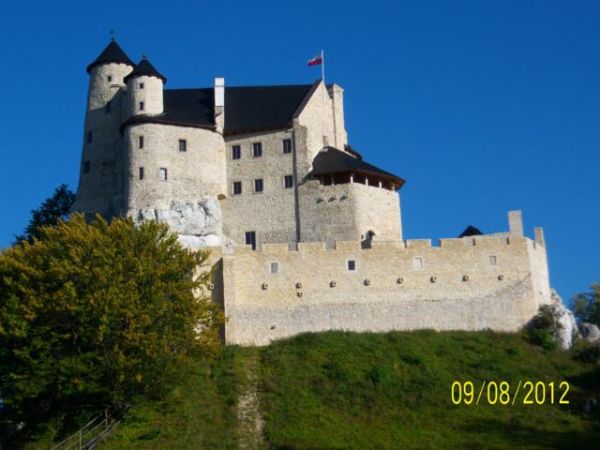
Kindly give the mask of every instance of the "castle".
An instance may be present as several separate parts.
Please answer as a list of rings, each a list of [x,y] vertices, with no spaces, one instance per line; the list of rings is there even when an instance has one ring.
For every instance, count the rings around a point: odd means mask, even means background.
[[[381,331],[416,328],[517,330],[536,313],[539,305],[552,302],[543,230],[536,227],[534,241],[524,236],[520,212],[509,212],[509,232],[483,236],[472,228],[459,239],[442,239],[434,246],[430,240],[403,240],[398,191],[405,180],[366,162],[360,153],[349,145],[344,123],[343,89],[336,84],[326,85],[320,80],[310,85],[227,87],[223,78],[216,78],[211,88],[165,89],[166,79],[145,57],[135,65],[114,40],[86,69],[90,76],[79,186],[74,211],[107,216],[130,216],[136,221],[154,219],[167,222],[179,235],[182,244],[191,248],[210,248],[214,271],[213,298],[222,304],[228,320],[224,331],[227,343],[266,345],[272,340],[307,331],[342,329],[358,331]]]

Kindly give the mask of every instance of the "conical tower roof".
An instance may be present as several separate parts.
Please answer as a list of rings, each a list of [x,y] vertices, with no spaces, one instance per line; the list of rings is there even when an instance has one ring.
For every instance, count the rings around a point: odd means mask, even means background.
[[[140,62],[135,66],[134,70],[125,77],[124,80],[127,83],[129,79],[140,76],[153,76],[160,79],[166,84],[166,78],[156,70],[154,66],[150,63],[148,59],[144,56]]]
[[[134,67],[134,64],[126,54],[117,43],[113,38],[108,45],[96,59],[87,68],[87,72],[90,73],[91,69],[96,66],[103,64],[112,63],[123,63]]]

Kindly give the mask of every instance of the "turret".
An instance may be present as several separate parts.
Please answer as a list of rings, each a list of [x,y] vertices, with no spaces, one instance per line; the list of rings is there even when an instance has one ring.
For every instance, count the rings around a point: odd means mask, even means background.
[[[118,193],[122,191],[122,178],[118,175],[122,170],[122,161],[119,150],[120,135],[119,128],[123,120],[122,105],[124,78],[133,70],[134,64],[113,38],[108,45],[94,61],[86,68],[90,77],[87,104],[87,109],[83,137],[83,144],[80,177],[76,202],[73,207],[74,212],[100,213],[108,217],[118,214],[122,201]]]
[[[125,81],[127,86],[129,101],[129,116],[142,115],[159,115],[163,113],[163,84],[166,83],[166,78],[158,72],[145,56],[142,60],[138,63],[132,72],[125,77]]]

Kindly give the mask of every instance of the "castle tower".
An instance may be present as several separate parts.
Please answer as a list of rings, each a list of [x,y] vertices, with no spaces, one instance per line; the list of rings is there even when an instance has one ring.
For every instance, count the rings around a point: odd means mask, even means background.
[[[119,151],[121,138],[119,127],[123,120],[122,108],[124,83],[124,79],[133,69],[134,64],[117,43],[114,38],[97,58],[88,66],[89,84],[80,175],[76,202],[73,207],[73,211],[88,213],[99,213],[107,217],[117,215],[122,205],[122,198],[121,194],[123,186],[122,172],[123,162]]]
[[[127,85],[128,97],[128,116],[146,115],[153,116],[162,114],[164,110],[163,95],[163,86],[166,82],[166,78],[158,72],[146,57],[144,56],[142,60],[137,64],[133,71],[124,78]]]

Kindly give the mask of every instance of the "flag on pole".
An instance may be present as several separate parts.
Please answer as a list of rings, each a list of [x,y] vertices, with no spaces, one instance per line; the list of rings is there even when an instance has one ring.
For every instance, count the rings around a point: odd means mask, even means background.
[[[322,54],[319,54],[313,58],[309,59],[307,65],[310,66],[320,65],[323,63],[323,59]]]

